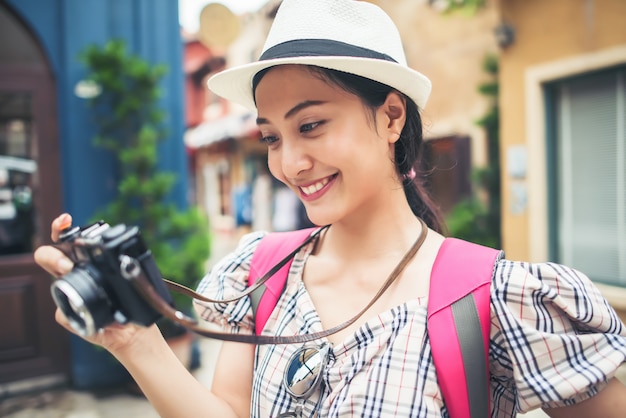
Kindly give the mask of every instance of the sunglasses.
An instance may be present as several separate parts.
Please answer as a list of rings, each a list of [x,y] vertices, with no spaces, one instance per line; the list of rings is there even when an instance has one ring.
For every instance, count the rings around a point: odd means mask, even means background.
[[[323,343],[319,346],[304,346],[298,349],[289,359],[283,377],[283,385],[285,389],[296,402],[295,411],[280,414],[277,418],[297,417],[301,417],[304,403],[315,391],[319,389],[323,380],[322,376],[329,359],[331,349],[331,345],[327,343]]]

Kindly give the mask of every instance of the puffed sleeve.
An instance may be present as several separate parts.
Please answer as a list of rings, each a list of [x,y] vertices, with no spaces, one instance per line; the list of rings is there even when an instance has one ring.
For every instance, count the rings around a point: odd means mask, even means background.
[[[600,391],[614,375],[617,369],[626,359],[626,331],[624,325],[597,288],[585,275],[573,269],[554,263],[530,264],[503,260],[496,266],[491,294],[491,322],[490,361],[492,401],[496,412],[505,410],[523,412],[540,407],[548,408],[570,405],[592,397]]]
[[[198,293],[215,300],[229,299],[238,295],[248,288],[248,278],[252,256],[265,232],[253,232],[242,237],[236,249],[219,261],[201,281],[198,286]],[[243,297],[237,301],[229,303],[210,303],[195,301],[194,307],[199,316],[204,320],[217,325],[221,327],[223,332],[254,334],[254,322],[249,297]]]

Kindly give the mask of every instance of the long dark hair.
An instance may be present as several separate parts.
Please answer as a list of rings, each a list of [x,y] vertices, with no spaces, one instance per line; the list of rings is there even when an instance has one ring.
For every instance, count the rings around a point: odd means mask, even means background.
[[[423,138],[421,117],[417,106],[413,100],[400,92],[406,100],[406,122],[399,139],[395,144],[394,163],[399,176],[402,180],[403,187],[409,206],[414,214],[424,220],[431,229],[441,233],[446,232],[442,214],[439,208],[432,199],[425,185],[426,175],[422,167]],[[312,73],[324,81],[335,85],[359,97],[372,113],[384,103],[389,93],[395,90],[391,87],[364,77],[340,71],[314,66],[306,66]],[[265,69],[256,74],[253,80],[253,93],[258,84],[269,69]]]

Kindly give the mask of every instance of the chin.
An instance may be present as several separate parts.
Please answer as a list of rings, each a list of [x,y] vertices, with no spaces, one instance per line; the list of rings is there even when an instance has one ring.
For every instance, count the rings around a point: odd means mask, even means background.
[[[307,208],[307,215],[310,221],[315,225],[319,226],[323,226],[331,224],[337,222],[338,218],[336,213],[323,212],[318,210],[312,209]]]

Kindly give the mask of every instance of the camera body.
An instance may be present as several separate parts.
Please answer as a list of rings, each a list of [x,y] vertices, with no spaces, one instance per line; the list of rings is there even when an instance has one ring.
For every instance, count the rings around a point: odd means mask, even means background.
[[[72,327],[82,336],[90,336],[106,326],[116,322],[122,324],[130,322],[145,326],[152,324],[162,316],[145,300],[132,283],[133,278],[140,274],[147,278],[160,297],[173,307],[173,300],[163,280],[152,254],[144,243],[138,227],[121,224],[111,226],[104,222],[100,221],[87,226],[68,228],[61,233],[56,247],[65,253],[74,263],[72,271],[54,281],[51,287],[51,293],[56,305],[67,317]]]

